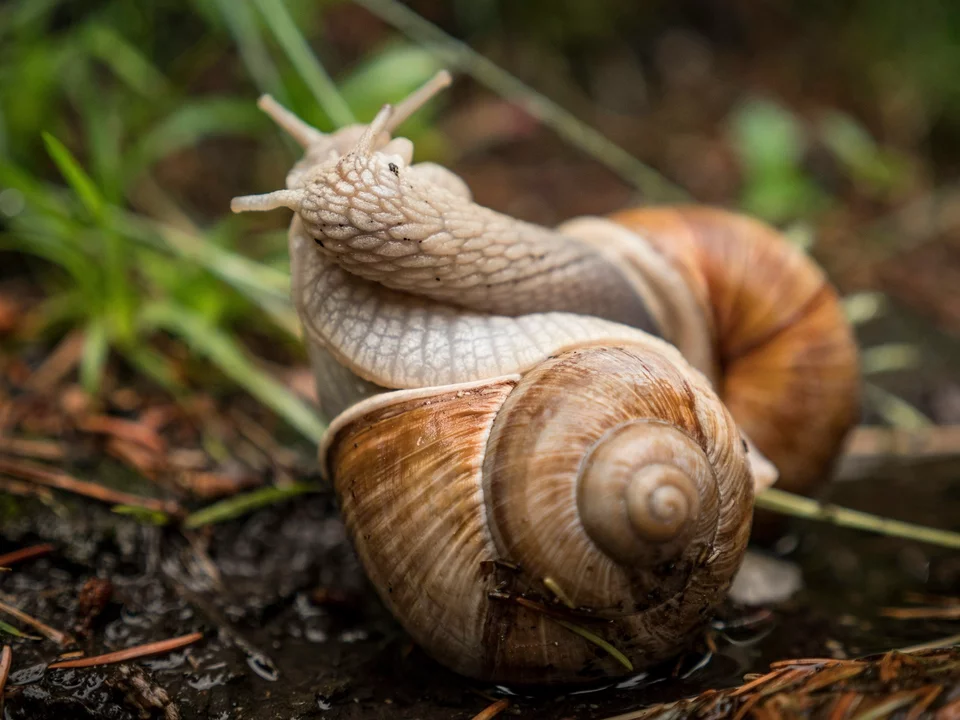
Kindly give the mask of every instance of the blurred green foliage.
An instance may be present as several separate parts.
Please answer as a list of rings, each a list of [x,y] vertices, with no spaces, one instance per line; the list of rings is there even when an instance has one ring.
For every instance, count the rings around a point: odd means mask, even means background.
[[[177,394],[192,382],[166,353],[164,342],[175,337],[311,436],[318,431],[308,412],[251,362],[238,338],[253,329],[294,349],[297,324],[287,301],[285,240],[282,231],[249,232],[263,220],[229,217],[222,192],[198,198],[164,177],[193,178],[206,157],[225,161],[218,175],[225,190],[255,190],[260,176],[278,178],[296,153],[292,143],[273,130],[252,101],[266,91],[323,131],[354,119],[368,121],[381,104],[403,98],[439,68],[434,51],[386,32],[328,43],[330,33],[343,32],[346,0],[10,0],[0,6],[0,248],[40,257],[48,296],[37,327],[53,339],[76,327],[84,329],[83,384],[95,392],[109,357],[117,357]],[[627,58],[643,85],[642,98],[662,92],[658,36],[681,27],[714,44],[737,44],[757,54],[795,45],[798,86],[819,83],[825,67],[843,68],[842,87],[855,89],[849,107],[799,111],[759,87],[744,87],[722,124],[740,173],[739,205],[772,222],[793,225],[799,237],[809,237],[812,220],[842,200],[811,166],[811,158],[825,154],[861,197],[886,204],[915,181],[911,156],[935,130],[960,137],[960,5],[926,0],[909,4],[891,0],[839,4],[820,0],[771,4],[610,0],[512,3],[501,0],[451,0],[444,2],[410,2],[475,47],[538,74],[538,88],[573,88],[567,98],[590,97],[595,60]],[[445,159],[448,149],[430,108],[407,121],[402,131],[416,143],[418,159]],[[856,104],[886,108],[901,123],[894,129],[855,120]],[[823,38],[807,47],[798,38]],[[824,55],[810,63],[811,47]],[[212,142],[230,138],[225,150]],[[230,164],[235,150],[244,164]]]
[[[207,138],[267,136],[273,130],[252,101],[258,91],[271,92],[326,131],[355,116],[368,119],[383,102],[398,100],[434,73],[438,65],[427,53],[408,44],[388,44],[342,75],[339,94],[297,28],[315,28],[321,23],[323,3],[214,0],[151,3],[20,0],[0,6],[0,211],[0,248],[40,257],[59,271],[46,274],[49,299],[40,314],[40,331],[58,335],[75,326],[85,331],[80,380],[90,392],[96,392],[111,352],[176,394],[190,384],[156,341],[161,332],[178,338],[309,436],[317,437],[321,429],[312,412],[250,361],[233,333],[250,327],[293,345],[297,326],[287,299],[285,236],[275,231],[253,240],[224,207],[186,208],[157,180],[157,165],[196,150]],[[442,143],[422,115],[403,128],[416,143],[423,139],[427,152],[442,152]],[[244,258],[255,254],[265,265]]]

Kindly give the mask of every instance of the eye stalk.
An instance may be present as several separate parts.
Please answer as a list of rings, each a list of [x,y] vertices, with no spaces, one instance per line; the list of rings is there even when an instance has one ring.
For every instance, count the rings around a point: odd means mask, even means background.
[[[388,128],[394,113],[394,109],[392,105],[386,103],[381,109],[361,136],[351,153],[361,157],[370,157],[376,148],[376,142],[382,133],[388,133]]]
[[[310,185],[306,188],[284,189],[265,194],[236,197],[231,202],[231,210],[235,213],[254,211],[269,211],[284,207],[301,214],[304,199],[308,196]],[[371,161],[376,151],[374,142],[384,133],[394,114],[394,107],[388,104],[383,106],[374,119],[364,131],[353,148],[337,161],[337,168],[356,160]],[[391,155],[391,166],[396,167],[392,160],[403,162],[403,158]],[[308,126],[298,127],[298,132],[303,129],[314,130]],[[316,195],[317,188],[312,187]],[[284,115],[285,121],[290,118]],[[321,191],[321,196],[326,194]]]
[[[231,200],[231,211],[235,213],[250,212],[264,212],[285,207],[298,213],[306,193],[302,190],[278,190],[270,193],[237,197]]]
[[[398,127],[436,95],[451,84],[452,77],[448,70],[441,70],[422,86],[396,105],[391,119],[385,129],[388,133],[393,134]]]
[[[407,119],[443,89],[450,85],[452,78],[448,71],[441,70],[422,86],[395,106],[385,104],[367,127],[356,125],[342,128],[334,133],[326,134],[310,125],[268,95],[261,96],[257,105],[307,152],[295,181],[288,177],[288,189],[265,194],[237,197],[231,201],[231,212],[263,212],[285,207],[299,213],[307,191],[299,187],[309,171],[327,161],[344,159],[348,154],[360,158],[370,158],[378,149],[391,156],[397,155],[403,165],[411,163],[413,152],[412,142],[404,138],[391,139],[392,133]]]
[[[303,148],[308,149],[313,145],[326,141],[327,136],[319,130],[313,127],[276,101],[270,94],[263,94],[257,102],[258,107]]]

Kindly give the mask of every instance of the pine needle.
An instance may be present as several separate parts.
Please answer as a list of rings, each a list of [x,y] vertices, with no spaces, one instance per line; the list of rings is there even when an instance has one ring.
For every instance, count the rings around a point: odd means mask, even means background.
[[[101,655],[58,662],[49,665],[47,669],[83,668],[129,661],[149,656],[170,652],[192,644],[203,638],[203,634],[199,632],[162,641],[151,643]]]
[[[0,567],[8,567],[16,563],[34,559],[50,553],[55,550],[55,546],[50,543],[44,543],[20,549],[0,556]]]
[[[472,718],[472,720],[490,720],[510,707],[511,703],[509,699],[503,698],[493,703]]]

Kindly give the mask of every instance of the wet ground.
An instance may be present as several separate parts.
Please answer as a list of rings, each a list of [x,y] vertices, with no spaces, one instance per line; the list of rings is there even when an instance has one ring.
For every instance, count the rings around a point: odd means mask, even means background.
[[[780,554],[802,566],[805,589],[785,603],[766,609],[727,606],[711,634],[718,652],[697,649],[662,670],[603,687],[533,692],[466,681],[443,670],[412,645],[379,604],[350,551],[330,496],[314,494],[187,537],[175,531],[143,526],[79,498],[54,510],[31,500],[1,496],[2,532],[0,553],[45,540],[57,544],[55,553],[20,564],[0,578],[0,598],[61,630],[74,634],[87,655],[200,631],[205,638],[188,649],[127,666],[44,671],[59,651],[50,641],[14,640],[14,663],[3,720],[171,718],[174,705],[183,718],[290,720],[307,718],[471,718],[500,694],[517,693],[505,717],[544,718],[604,718],[714,688],[740,684],[745,673],[765,671],[771,661],[801,657],[852,657],[935,640],[960,632],[957,621],[901,620],[879,616],[881,607],[905,605],[910,593],[956,596],[960,590],[960,553],[813,523],[798,523],[775,545]],[[955,462],[889,468],[871,479],[836,484],[831,501],[937,527],[957,529],[960,493]],[[80,604],[81,589],[93,578],[109,579],[113,590],[100,593],[105,602]]]

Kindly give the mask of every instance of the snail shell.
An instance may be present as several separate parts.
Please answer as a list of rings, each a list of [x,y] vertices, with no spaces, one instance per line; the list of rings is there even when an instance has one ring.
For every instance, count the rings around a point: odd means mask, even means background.
[[[520,683],[572,682],[625,673],[623,665],[561,623],[570,621],[611,642],[639,669],[663,661],[689,643],[724,596],[741,559],[749,534],[753,487],[743,444],[732,418],[698,374],[648,346],[628,344],[570,350],[542,362],[524,374],[455,385],[388,393],[365,400],[338,417],[328,432],[320,455],[334,483],[348,529],[368,575],[384,602],[415,640],[442,663],[467,676]],[[576,611],[563,611],[550,588],[557,588]],[[512,569],[497,569],[496,561],[507,561]]]
[[[717,391],[743,431],[779,471],[779,488],[808,494],[824,483],[850,429],[858,421],[860,402],[860,374],[856,342],[836,292],[818,265],[772,228],[756,220],[721,209],[699,206],[635,208],[614,214],[605,220],[593,218],[570,221],[559,228],[592,243],[616,244],[615,256],[647,277],[668,277],[672,274],[651,268],[648,256],[651,248],[682,277],[682,285],[664,285],[659,293],[665,307],[678,307],[660,325],[690,360],[712,378]],[[704,361],[699,339],[709,339],[708,361]]]
[[[816,268],[768,228],[716,210],[666,209],[571,221],[552,231],[475,205],[464,183],[440,166],[412,163],[411,143],[389,134],[416,103],[384,108],[369,127],[352,126],[324,136],[266,99],[260,104],[305,147],[306,155],[287,177],[287,189],[234,200],[234,210],[294,209],[290,233],[293,297],[304,328],[322,407],[335,418],[321,444],[321,465],[332,479],[354,544],[378,593],[413,638],[440,661],[467,676],[516,682],[568,682],[624,672],[625,668],[571,628],[578,626],[618,647],[638,669],[672,656],[695,636],[732,581],[749,537],[753,491],[777,478],[764,453],[774,457],[789,483],[818,481],[851,422],[856,401],[856,354],[835,297]],[[741,423],[763,452],[752,451],[736,423]]]

